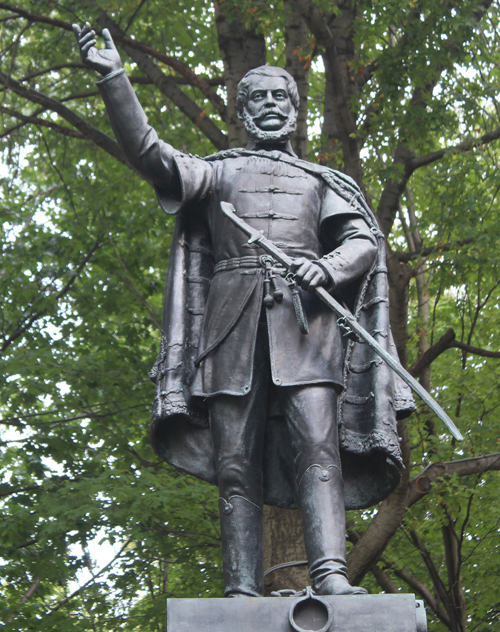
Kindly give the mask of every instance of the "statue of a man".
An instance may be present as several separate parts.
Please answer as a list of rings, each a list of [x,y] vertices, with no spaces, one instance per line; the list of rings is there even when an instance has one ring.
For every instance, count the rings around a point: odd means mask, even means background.
[[[98,51],[94,33],[88,24],[74,27],[84,63],[104,75],[98,83],[117,140],[132,166],[154,185],[162,210],[177,217],[167,280],[161,350],[151,376],[157,387],[153,410],[152,441],[159,454],[175,466],[218,485],[226,597],[263,595],[263,503],[300,507],[312,586],[318,594],[358,594],[367,592],[348,583],[345,554],[345,508],[368,507],[388,495],[398,483],[402,465],[396,429],[396,413],[402,416],[412,410],[413,401],[407,387],[364,345],[345,337],[335,317],[312,292],[320,285],[328,289],[355,313],[364,326],[394,353],[388,318],[387,285],[383,238],[356,184],[347,176],[297,158],[289,141],[295,129],[299,99],[294,79],[282,68],[263,66],[248,72],[238,86],[237,109],[250,140],[246,149],[227,150],[204,159],[180,153],[159,138],[149,124],[123,69],[109,31],[103,31],[106,48]],[[283,276],[284,269],[257,245],[246,242],[245,237],[221,212],[220,202],[232,202],[238,215],[295,259],[292,267],[310,332],[306,334],[299,329],[300,311]]]

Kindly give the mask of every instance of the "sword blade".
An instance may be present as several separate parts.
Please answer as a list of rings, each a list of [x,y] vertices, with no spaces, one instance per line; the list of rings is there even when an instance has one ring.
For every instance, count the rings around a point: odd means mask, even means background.
[[[445,425],[451,433],[454,438],[459,441],[463,441],[463,436],[457,427],[448,415],[436,401],[421,385],[415,378],[408,373],[394,357],[390,354],[362,327],[358,323],[352,314],[341,306],[324,288],[320,287],[315,289],[315,294],[338,315],[346,320],[352,331],[375,351],[397,374],[427,405],[439,418]]]
[[[383,359],[404,382],[415,392],[446,426],[454,438],[458,441],[463,441],[463,435],[448,415],[436,401],[419,383],[416,379],[407,372],[395,358],[391,355],[362,327],[358,323],[351,312],[342,307],[323,287],[317,287],[314,292],[339,318],[345,319],[352,331],[370,347],[377,355]],[[256,243],[288,269],[294,260],[283,252],[260,232],[248,225],[244,220],[237,216],[233,205],[226,202],[220,202],[223,213],[250,238],[248,243]]]

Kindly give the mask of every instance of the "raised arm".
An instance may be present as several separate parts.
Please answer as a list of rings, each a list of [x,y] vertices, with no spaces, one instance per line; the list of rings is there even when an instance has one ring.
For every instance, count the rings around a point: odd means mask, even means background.
[[[84,64],[103,75],[97,84],[102,95],[115,136],[130,163],[148,180],[152,182],[160,193],[181,199],[181,184],[173,156],[176,152],[170,145],[160,140],[155,130],[148,124],[148,120],[122,67],[120,56],[107,28],[102,30],[105,49],[96,49],[96,35],[87,21],[82,30],[77,24],[73,24],[73,29],[79,45],[81,58]]]

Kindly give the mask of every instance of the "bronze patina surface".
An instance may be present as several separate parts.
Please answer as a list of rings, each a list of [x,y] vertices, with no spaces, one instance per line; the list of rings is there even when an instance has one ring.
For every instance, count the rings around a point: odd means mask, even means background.
[[[165,293],[161,349],[150,376],[156,385],[151,434],[154,448],[167,462],[218,486],[226,597],[257,597],[263,595],[263,503],[301,508],[311,584],[318,595],[353,595],[367,592],[348,583],[345,556],[345,508],[365,508],[383,499],[397,486],[402,466],[396,422],[415,408],[410,390],[366,343],[345,335],[334,313],[316,296],[317,287],[332,294],[393,358],[397,358],[389,323],[387,279],[383,236],[357,185],[344,174],[297,159],[290,144],[299,105],[295,80],[281,68],[262,66],[247,73],[238,86],[237,109],[249,137],[249,146],[201,158],[179,152],[161,139],[149,124],[123,69],[109,32],[103,31],[106,48],[98,51],[90,24],[75,28],[83,61],[104,76],[98,83],[116,138],[132,166],[153,184],[163,211],[177,216]],[[221,212],[221,202],[231,203],[247,224],[268,238],[293,260],[288,270],[255,242],[250,244],[237,226]]]

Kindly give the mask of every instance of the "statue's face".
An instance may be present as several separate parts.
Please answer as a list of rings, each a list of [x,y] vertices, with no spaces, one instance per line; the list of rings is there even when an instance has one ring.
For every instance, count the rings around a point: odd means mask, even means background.
[[[288,93],[286,81],[283,77],[271,77],[255,75],[250,78],[248,93],[249,95],[246,107],[246,111],[256,125],[260,130],[269,132],[281,130],[285,125],[294,109]]]

